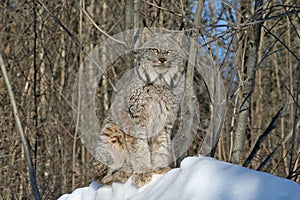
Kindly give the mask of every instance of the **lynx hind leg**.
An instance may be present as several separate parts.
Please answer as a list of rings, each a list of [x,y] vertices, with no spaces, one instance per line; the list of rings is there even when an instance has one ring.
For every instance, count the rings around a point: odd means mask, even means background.
[[[101,162],[106,165],[110,168],[106,176],[105,175],[100,183],[108,184],[114,181],[119,181],[124,182],[126,178],[125,179],[127,173],[132,171],[129,163],[129,156],[125,137],[125,133],[121,130],[119,126],[113,123],[107,123],[102,130],[98,141],[96,153],[96,158]],[[125,173],[118,173],[116,172],[121,171]]]

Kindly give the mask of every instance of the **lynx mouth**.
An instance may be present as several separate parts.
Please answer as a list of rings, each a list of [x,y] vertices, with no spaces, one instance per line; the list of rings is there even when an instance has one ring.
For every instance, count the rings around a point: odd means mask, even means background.
[[[153,67],[157,73],[163,73],[167,72],[170,66],[169,64],[165,63],[160,63],[158,64],[153,64]]]

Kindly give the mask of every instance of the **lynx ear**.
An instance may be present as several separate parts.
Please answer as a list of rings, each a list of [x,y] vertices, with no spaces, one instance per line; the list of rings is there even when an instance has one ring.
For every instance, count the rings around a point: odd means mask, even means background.
[[[149,29],[145,27],[142,31],[140,40],[142,45],[148,40],[154,37],[154,36],[153,32]]]
[[[184,31],[182,31],[184,30],[180,31],[171,36],[171,38],[175,40],[180,46],[182,46],[184,37]]]

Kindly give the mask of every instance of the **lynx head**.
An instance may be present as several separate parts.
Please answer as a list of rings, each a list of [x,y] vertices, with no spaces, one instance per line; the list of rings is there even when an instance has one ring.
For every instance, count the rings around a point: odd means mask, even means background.
[[[142,33],[140,38],[141,46],[136,52],[137,64],[137,72],[140,78],[146,83],[151,83],[155,85],[166,85],[172,88],[177,86],[182,76],[184,69],[184,64],[185,60],[184,56],[184,52],[181,47],[181,41],[183,36],[183,32],[179,32],[175,34],[160,34],[152,33],[149,29],[145,28]]]

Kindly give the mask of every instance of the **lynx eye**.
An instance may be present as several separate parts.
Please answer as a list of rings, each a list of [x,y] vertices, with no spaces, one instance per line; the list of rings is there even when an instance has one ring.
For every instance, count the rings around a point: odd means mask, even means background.
[[[167,54],[168,55],[175,53],[175,51],[173,50],[169,50],[166,52]]]
[[[154,48],[149,50],[154,54],[159,54],[159,50]]]

